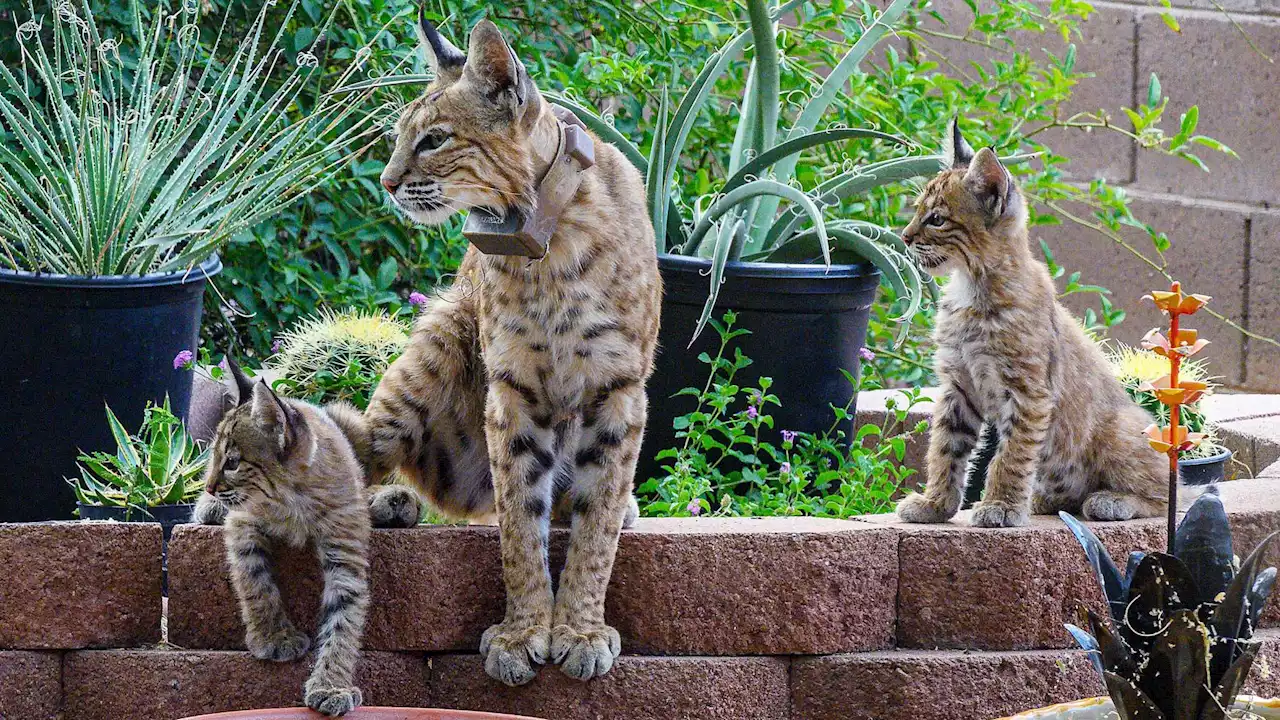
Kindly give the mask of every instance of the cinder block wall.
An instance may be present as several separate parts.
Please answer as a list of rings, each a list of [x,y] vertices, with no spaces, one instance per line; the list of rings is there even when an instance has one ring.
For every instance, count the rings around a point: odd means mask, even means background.
[[[1134,201],[1134,212],[1168,234],[1173,246],[1166,256],[1169,271],[1192,291],[1214,296],[1213,307],[1255,333],[1280,340],[1280,78],[1280,68],[1251,49],[1240,28],[1263,53],[1280,63],[1280,0],[1220,0],[1230,17],[1215,9],[1211,0],[1172,0],[1181,33],[1174,33],[1162,21],[1156,1],[1093,2],[1098,11],[1084,26],[1084,39],[1076,39],[1079,68],[1096,75],[1077,86],[1074,110],[1113,110],[1116,123],[1128,124],[1118,108],[1137,106],[1145,96],[1149,77],[1154,71],[1170,99],[1165,127],[1176,131],[1180,113],[1193,103],[1200,107],[1198,132],[1219,139],[1240,154],[1238,160],[1202,147],[1196,152],[1212,170],[1208,174],[1181,160],[1137,151],[1129,141],[1116,133],[1063,130],[1051,138],[1055,148],[1073,160],[1068,169],[1079,182],[1101,176],[1124,187]],[[1116,304],[1130,313],[1113,336],[1133,344],[1160,320],[1141,295],[1166,284],[1161,276],[1112,240],[1069,223],[1034,229],[1032,240],[1046,239],[1068,273],[1079,270],[1083,281],[1109,288]],[[1206,352],[1213,371],[1227,386],[1255,391],[1280,391],[1280,348],[1248,338],[1213,318],[1198,314],[1193,324],[1214,342]],[[978,46],[951,44],[942,48],[962,60],[987,61],[992,53]],[[972,16],[960,0],[935,3],[957,23],[966,23]],[[1094,295],[1074,295],[1066,301],[1076,312],[1098,305]],[[1061,55],[1061,39],[1039,34],[1030,42]],[[1125,233],[1147,256],[1156,256],[1144,232]]]

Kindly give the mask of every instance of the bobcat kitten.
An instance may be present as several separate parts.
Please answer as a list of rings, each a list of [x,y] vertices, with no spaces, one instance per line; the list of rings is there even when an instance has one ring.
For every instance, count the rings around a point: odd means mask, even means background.
[[[605,623],[604,603],[621,528],[635,514],[631,490],[648,408],[644,382],[652,370],[660,313],[661,283],[642,176],[617,149],[592,137],[595,163],[581,172],[581,184],[561,212],[544,256],[537,259],[466,252],[453,284],[418,315],[409,345],[385,373],[367,408],[370,477],[377,481],[395,469],[446,514],[479,519],[497,513],[507,605],[505,619],[485,632],[480,645],[487,674],[511,686],[531,681],[539,664],[555,662],[571,677],[586,680],[609,672],[620,650],[619,632]],[[396,148],[380,178],[398,209],[415,222],[436,226],[462,210],[483,206],[499,213],[532,211],[539,199],[538,188],[557,157],[564,128],[494,24],[483,20],[473,28],[465,54],[419,15],[423,49],[436,77],[423,96],[406,106],[396,125]],[[549,524],[557,511],[571,518],[570,547],[554,592],[548,556]],[[393,487],[374,498],[373,511],[381,516],[382,498],[411,491]]]
[[[1028,244],[1026,200],[991,148],[972,151],[953,121],[950,142],[951,165],[926,185],[903,237],[921,266],[936,276],[951,274],[938,308],[935,335],[940,394],[932,422],[925,492],[904,497],[896,511],[907,522],[943,523],[959,510],[966,481],[966,465],[982,430],[988,458],[986,494],[973,511],[972,524],[988,528],[1024,525],[1030,513],[1046,514],[1064,510],[1095,520],[1116,520],[1163,515],[1167,499],[1167,469],[1162,455],[1151,452],[1142,433],[1152,418],[1129,398],[1110,370],[1101,351],[1059,302],[1047,267],[1033,257]]]
[[[367,578],[367,551],[370,528],[369,509],[363,493],[363,472],[340,424],[360,417],[353,407],[339,406],[322,409],[300,401],[279,398],[263,381],[253,382],[233,362],[229,364],[239,390],[239,405],[229,411],[217,427],[206,477],[206,490],[197,504],[194,520],[208,524],[224,522],[227,556],[246,631],[246,645],[255,659],[288,662],[306,655],[311,641],[289,619],[270,569],[269,548],[278,542],[298,547],[314,542],[323,569],[324,585],[315,664],[303,691],[306,705],[327,715],[343,715],[361,704],[363,695],[352,683],[369,601]]]

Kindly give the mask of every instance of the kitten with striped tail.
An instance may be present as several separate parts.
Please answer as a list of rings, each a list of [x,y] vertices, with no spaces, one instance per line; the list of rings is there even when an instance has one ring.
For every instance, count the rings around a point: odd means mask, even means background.
[[[330,716],[343,715],[362,704],[362,694],[353,681],[369,601],[367,548],[370,532],[370,510],[364,494],[364,474],[344,427],[360,414],[351,406],[333,405],[323,408],[279,396],[263,381],[252,382],[234,363],[228,363],[239,390],[239,402],[223,419],[216,430],[206,477],[206,491],[198,501],[193,520],[206,524],[223,524],[227,557],[246,632],[246,644],[254,659],[289,663],[305,656],[311,644],[310,638],[294,626],[287,614],[270,566],[270,549],[281,544],[297,547],[314,545],[323,569],[324,584],[314,666],[303,689],[306,706]]]

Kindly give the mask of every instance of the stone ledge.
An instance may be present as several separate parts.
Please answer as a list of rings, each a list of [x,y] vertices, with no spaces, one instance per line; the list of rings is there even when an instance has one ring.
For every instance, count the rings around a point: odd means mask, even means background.
[[[159,524],[95,522],[57,522],[22,524],[0,524],[0,565],[6,573],[0,590],[0,649],[74,649],[94,647],[127,647],[157,642],[160,638],[161,598],[161,530]]]
[[[440,707],[520,714],[557,720],[596,720],[604,717],[631,720],[783,720],[790,717],[788,694],[788,660],[768,657],[728,658],[621,656],[610,674],[585,684],[569,678],[554,667],[544,667],[530,686],[513,689],[501,685],[486,677],[479,655],[448,655],[431,659],[432,701]]]
[[[0,718],[10,718],[28,720],[57,720],[61,718],[62,672],[61,656],[52,652],[0,651]]]
[[[63,671],[64,716],[78,720],[117,720],[121,718],[145,718],[149,720],[172,720],[194,715],[242,709],[300,706],[303,686],[310,670],[307,662],[278,664],[254,660],[246,652],[190,652],[163,650],[73,651],[65,656]],[[427,660],[417,655],[370,652],[363,653],[356,680],[368,704],[430,707]]]
[[[897,531],[854,522],[797,518],[749,519],[647,519],[623,534],[608,597],[607,618],[620,629],[627,652],[714,655],[761,655],[806,654],[882,649],[892,646],[898,569]],[[484,628],[502,618],[504,598],[496,527],[434,527],[374,532],[372,559],[373,605],[366,635],[366,647],[378,650],[473,651]],[[178,527],[170,544],[169,638],[176,645],[191,649],[233,649],[242,647],[242,630],[226,570],[219,528]],[[317,563],[303,552],[285,551],[279,561],[282,589],[294,618],[304,627],[313,626],[320,585]],[[554,531],[552,561],[558,568],[568,533]]]

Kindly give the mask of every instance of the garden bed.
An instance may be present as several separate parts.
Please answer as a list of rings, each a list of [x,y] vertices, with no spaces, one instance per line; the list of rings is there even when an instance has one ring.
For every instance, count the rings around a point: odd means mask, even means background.
[[[623,535],[607,613],[623,634],[625,652],[613,674],[584,686],[547,667],[530,687],[510,690],[486,678],[474,649],[482,629],[502,616],[496,529],[483,527],[429,527],[375,532],[372,568],[374,600],[361,679],[369,703],[437,706],[515,712],[563,720],[578,718],[880,718],[989,719],[1033,707],[1102,692],[1095,676],[1061,627],[1079,597],[1099,606],[1101,599],[1078,547],[1064,525],[1052,518],[1037,518],[1028,528],[994,531],[968,528],[962,518],[945,526],[905,526],[886,515],[850,521],[802,519],[647,519]],[[171,543],[168,643],[160,643],[160,536],[158,526],[95,523],[0,525],[0,559],[16,570],[0,593],[0,716],[30,718],[176,718],[200,712],[295,703],[305,666],[260,664],[238,649],[242,641],[216,528],[180,527]],[[1280,478],[1237,481],[1222,486],[1238,547],[1249,547],[1280,524]],[[284,592],[301,621],[311,621],[319,577],[309,556],[294,553],[281,559]],[[1092,525],[1113,554],[1163,543],[1161,519]],[[1280,665],[1280,610],[1273,606],[1264,618],[1265,658],[1245,687],[1258,694],[1280,694],[1280,678],[1264,669]],[[553,544],[561,555],[565,532],[557,530]]]

